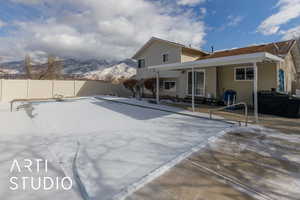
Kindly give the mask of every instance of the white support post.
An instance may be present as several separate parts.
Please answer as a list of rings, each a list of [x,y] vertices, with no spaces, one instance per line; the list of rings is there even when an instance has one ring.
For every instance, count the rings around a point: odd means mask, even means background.
[[[253,83],[254,93],[254,113],[256,124],[258,121],[258,74],[257,63],[255,63],[257,62],[253,63],[254,69],[254,79]]]
[[[159,81],[160,83],[159,78],[159,72],[156,72],[156,101],[158,105],[160,100],[159,97],[159,87],[160,89],[159,85]]]
[[[195,112],[195,81],[194,66],[192,69],[192,111]]]

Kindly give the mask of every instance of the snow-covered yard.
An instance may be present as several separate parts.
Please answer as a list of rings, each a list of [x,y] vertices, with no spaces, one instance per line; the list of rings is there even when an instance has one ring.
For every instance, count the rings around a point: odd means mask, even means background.
[[[190,154],[231,128],[231,124],[220,121],[211,121],[203,118],[180,115],[168,112],[112,102],[91,97],[69,100],[62,102],[53,102],[33,103],[25,109],[12,112],[5,105],[0,106],[1,135],[0,140],[0,199],[10,200],[15,199],[32,199],[36,200],[45,199],[119,199],[156,177]],[[42,190],[36,191],[29,189],[12,191],[9,187],[11,183],[9,178],[13,176],[22,177],[27,176],[37,178],[41,176],[59,177],[70,176],[73,181],[73,188],[67,192],[61,189],[46,191]],[[48,160],[49,164],[47,173],[43,171],[37,172],[37,167],[31,172],[23,168],[21,173],[14,171],[10,174],[10,169],[15,158],[20,162],[24,159],[41,159]],[[119,99],[120,101],[138,103],[132,100]],[[167,108],[179,112],[177,108]],[[110,97],[101,97],[109,99],[117,99]],[[30,188],[30,182],[26,186]]]

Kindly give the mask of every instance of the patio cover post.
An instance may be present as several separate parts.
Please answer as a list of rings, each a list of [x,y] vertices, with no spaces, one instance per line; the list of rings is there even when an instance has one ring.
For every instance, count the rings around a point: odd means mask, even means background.
[[[195,94],[195,85],[194,87],[195,80],[194,71],[194,67],[192,67],[192,111],[195,112],[195,96],[194,98]]]
[[[255,62],[253,63],[254,71],[254,81],[253,85],[254,91],[254,113],[256,124],[258,121],[258,74],[257,63]]]
[[[156,75],[156,102],[158,105],[160,100],[159,97],[159,73],[157,70]]]

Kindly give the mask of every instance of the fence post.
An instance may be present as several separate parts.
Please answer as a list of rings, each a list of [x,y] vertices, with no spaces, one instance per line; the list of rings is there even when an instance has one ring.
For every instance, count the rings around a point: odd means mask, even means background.
[[[73,93],[74,98],[76,95],[76,80],[74,80],[73,83],[74,84],[73,87],[74,92]]]
[[[54,96],[54,80],[52,80],[52,99]]]

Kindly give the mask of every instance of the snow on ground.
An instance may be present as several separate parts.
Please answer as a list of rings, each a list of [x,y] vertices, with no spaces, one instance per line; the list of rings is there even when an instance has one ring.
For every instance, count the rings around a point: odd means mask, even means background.
[[[32,103],[24,110],[9,112],[7,106],[0,106],[1,135],[0,140],[0,199],[12,200],[27,199],[33,200],[48,199],[96,199],[120,199],[162,173],[193,152],[198,150],[212,139],[230,129],[233,125],[220,121],[213,121],[203,118],[196,118],[157,110],[149,109],[92,98],[82,98],[60,102],[54,102]],[[45,176],[58,177],[71,176],[73,181],[73,189],[68,191],[58,190],[41,190],[35,191],[31,189],[13,191],[8,188],[10,184],[9,178],[13,176],[23,177],[28,176],[36,178]],[[45,159],[49,161],[49,169],[48,173],[35,171],[30,172],[23,168],[21,173],[9,173],[14,159],[21,160],[26,158],[30,159]],[[133,103],[133,100],[125,100]],[[149,104],[154,107],[158,105]],[[174,107],[175,112],[179,110]],[[148,104],[143,101],[143,105]]]

